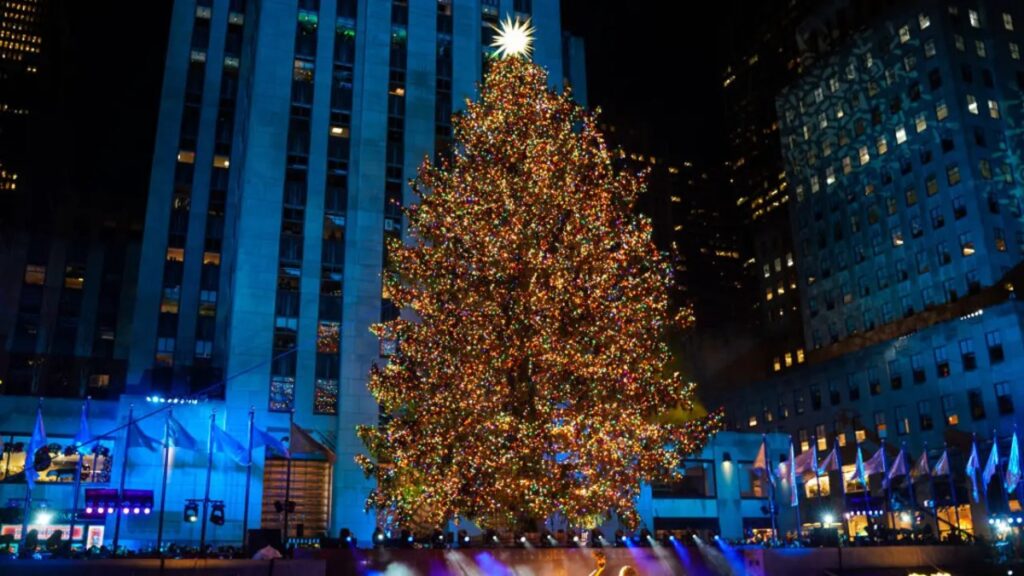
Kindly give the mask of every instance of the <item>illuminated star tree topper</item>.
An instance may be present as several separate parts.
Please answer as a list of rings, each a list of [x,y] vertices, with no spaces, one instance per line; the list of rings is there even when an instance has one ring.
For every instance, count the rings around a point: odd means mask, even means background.
[[[533,36],[535,32],[535,28],[529,19],[522,21],[517,17],[514,21],[508,16],[499,26],[490,25],[497,32],[491,46],[495,48],[498,56],[504,58],[516,56],[529,59],[533,49]]]
[[[671,357],[663,336],[683,317],[670,311],[671,268],[653,244],[651,221],[634,213],[634,202],[644,186],[639,175],[615,169],[594,116],[575,104],[568,93],[549,92],[546,71],[524,58],[505,58],[491,62],[479,98],[454,119],[454,154],[437,165],[425,160],[412,187],[419,200],[408,208],[409,240],[389,242],[384,294],[408,314],[373,327],[379,337],[398,344],[386,365],[371,372],[369,387],[385,414],[381,424],[358,430],[369,452],[357,460],[378,483],[367,504],[400,523],[441,526],[450,519],[469,518],[486,527],[508,529],[561,514],[574,526],[595,527],[612,511],[631,526],[637,523],[636,503],[642,483],[678,480],[680,458],[697,451],[721,422],[721,413],[683,422],[662,417],[668,410],[693,408],[694,385],[665,369]]]

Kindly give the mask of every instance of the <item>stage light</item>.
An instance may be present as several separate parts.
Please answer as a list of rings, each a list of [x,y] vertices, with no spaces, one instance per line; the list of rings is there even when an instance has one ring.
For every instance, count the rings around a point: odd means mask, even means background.
[[[151,508],[147,506],[143,508],[143,513],[147,515],[151,513]]]
[[[596,548],[602,547],[606,544],[606,540],[603,534],[600,529],[595,529],[590,532],[590,546]]]
[[[461,546],[468,546],[470,542],[470,538],[467,531],[464,529],[460,529],[457,534],[458,536],[458,541]]]
[[[183,512],[184,521],[187,523],[194,523],[198,521],[199,508],[196,500],[187,500]]]
[[[403,529],[401,532],[401,539],[402,545],[410,548],[414,541],[414,537],[412,533],[407,529]]]
[[[557,546],[557,541],[550,531],[545,530],[542,534],[540,542],[542,546]]]
[[[53,513],[45,511],[41,511],[36,513],[34,521],[35,524],[45,526],[49,526],[53,519]]]
[[[988,522],[990,525],[994,525],[995,524],[995,520],[994,518],[990,518],[989,517]]]
[[[133,514],[137,514],[136,515],[141,513],[141,508],[137,507],[134,507],[132,511]]]
[[[434,529],[431,539],[433,547],[438,548],[443,548],[445,545],[445,536],[443,531],[438,529]]]
[[[126,515],[130,513],[130,508],[126,506],[124,507],[122,507],[122,513]]]
[[[614,536],[615,540],[615,546],[622,547],[626,546],[626,538],[623,530],[620,529],[615,532]]]
[[[211,523],[217,526],[223,526],[225,522],[225,506],[223,501],[213,501],[209,519]]]
[[[834,521],[834,517],[831,513],[827,513],[823,515],[823,523],[826,524],[832,524]]]
[[[386,537],[384,531],[380,527],[376,527],[373,533],[372,539],[374,547],[378,548],[384,544]]]
[[[107,513],[110,514],[114,513],[115,509],[112,507],[108,507],[106,510]]]
[[[493,546],[499,544],[499,539],[498,535],[496,531],[492,529],[488,529],[485,533],[483,541],[485,545],[489,545]]]
[[[901,513],[900,517],[903,522],[909,522],[910,520],[910,516],[908,513],[904,512],[902,513]]]
[[[651,532],[645,528],[640,531],[640,539],[641,545],[650,546],[653,542],[653,538]]]
[[[93,507],[89,506],[88,505],[85,509],[86,514],[93,514]]]

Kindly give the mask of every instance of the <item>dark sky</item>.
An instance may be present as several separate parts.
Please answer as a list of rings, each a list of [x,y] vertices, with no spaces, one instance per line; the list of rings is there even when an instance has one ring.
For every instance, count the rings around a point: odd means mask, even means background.
[[[726,57],[733,34],[735,17],[724,18],[722,12],[732,8],[743,11],[740,0],[720,0],[716,2],[577,0],[562,0],[563,28],[584,38],[586,45],[588,94],[590,107],[601,106],[606,119],[618,125],[629,125],[640,134],[645,134],[653,152],[678,160],[713,158],[721,145],[721,127],[724,110],[719,97],[719,89]]]
[[[678,160],[713,160],[719,157],[724,109],[719,97],[722,72],[745,17],[744,0],[719,0],[712,2],[577,0],[562,0],[563,27],[584,39],[586,45],[589,105],[602,107],[605,119],[640,136],[636,145],[648,152]],[[125,10],[132,11],[135,3],[119,0],[99,2],[54,2],[65,15],[63,53],[57,56],[60,90],[75,130],[63,133],[64,145],[79,151],[73,170],[90,183],[77,192],[83,196],[110,194],[142,201],[145,197],[172,0],[147,0],[134,25],[122,25]],[[103,162],[116,157],[120,162]]]

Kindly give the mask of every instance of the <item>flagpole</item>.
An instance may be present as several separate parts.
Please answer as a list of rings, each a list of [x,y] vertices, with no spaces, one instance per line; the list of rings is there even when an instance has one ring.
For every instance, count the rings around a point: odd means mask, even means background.
[[[31,509],[32,495],[32,488],[35,481],[29,482],[29,474],[35,474],[35,464],[34,453],[26,453],[25,457],[24,472],[26,479],[26,495],[23,508],[22,539],[22,550],[27,539],[29,517]],[[43,400],[41,396],[38,402],[36,419],[33,425],[33,437],[35,434],[36,423],[40,420],[41,415],[41,409]],[[30,439],[29,446],[33,448],[33,452],[38,449]],[[31,459],[31,470],[29,465]]]
[[[122,462],[122,466],[119,487],[119,498],[123,499],[127,469],[131,430],[131,425],[133,421],[133,405],[130,403],[128,417],[128,425],[126,432],[124,446],[124,456]],[[113,540],[113,556],[117,557],[123,501],[118,503],[115,520],[115,528]]]
[[[769,500],[768,505],[772,532],[774,540],[778,541],[778,533],[776,525],[775,512],[775,484],[772,478],[771,464],[771,460],[769,456],[767,447],[766,434],[762,434],[762,439],[765,455],[765,475],[767,476],[769,487]]]
[[[916,526],[916,512],[917,504],[916,493],[914,487],[914,475],[909,473],[913,469],[909,469],[906,478],[908,486],[908,491],[911,507],[911,530]],[[906,447],[906,442],[904,441],[901,446],[901,454],[903,454],[904,462],[905,466],[907,462]]]
[[[949,459],[948,446],[944,441],[944,454],[946,457],[948,472],[947,477],[951,493],[951,497],[956,523],[956,532],[959,537],[960,525],[960,521],[958,505],[958,499],[957,492],[953,475],[954,473],[954,468]]]
[[[169,472],[169,458],[170,454],[169,431],[169,420],[174,410],[168,410],[165,422],[163,445],[164,451],[162,479],[161,497],[158,524],[157,542],[156,546],[158,555],[162,556],[162,540],[165,508],[167,487],[167,483]]]
[[[799,478],[796,468],[796,459],[792,435],[789,436],[790,444],[790,463],[789,461],[790,471],[789,476],[791,479],[791,490],[794,491],[796,503],[795,509],[796,519],[796,523],[797,543],[799,543],[802,533],[802,525],[799,495]],[[791,503],[794,498],[791,494]]]
[[[815,473],[816,481],[816,492],[818,519],[821,523],[822,501],[823,496],[821,489],[819,464],[817,458],[817,447],[816,436],[811,436],[812,448],[812,466]],[[822,527],[824,527],[824,523],[822,521]]]
[[[246,480],[242,530],[243,549],[247,548],[248,542],[247,534],[249,507],[250,489],[251,485],[252,465],[253,434],[254,420],[254,406],[251,406],[249,413],[248,440]]]
[[[889,479],[888,466],[886,459],[884,439],[879,438],[879,448],[881,456],[881,462],[883,474],[883,484],[885,501],[883,507],[888,519],[890,525],[894,530],[896,527],[896,521],[891,506],[891,480]]]
[[[294,409],[289,412],[289,455],[287,463],[286,474],[285,499],[284,506],[284,523],[283,521],[284,532],[283,536],[285,549],[287,550],[287,544],[289,537],[289,511],[290,489],[292,469],[292,458],[291,449],[293,441],[294,419]]]
[[[1007,465],[1003,467],[1001,474],[999,471],[999,460],[997,457],[997,472],[1000,476],[1000,489],[1004,496],[1004,501],[1006,505],[1006,511],[1008,515],[1010,510],[1009,501],[1009,493],[1006,487],[1005,479],[1009,462],[1007,460]],[[994,429],[993,440],[997,445],[998,439]]]
[[[81,486],[82,461],[83,455],[80,450],[85,445],[79,446],[76,440],[76,449],[77,455],[73,491],[74,489],[71,515],[70,515],[69,540],[70,548],[73,548],[74,538],[74,531],[79,501],[79,494]],[[83,417],[87,417],[89,400],[88,397],[83,404],[82,410],[83,412]]]
[[[213,435],[216,418],[216,410],[211,410],[210,421],[210,426],[208,444],[208,462],[202,515],[201,520],[200,556],[205,557],[205,548],[210,498],[210,492],[214,451],[213,448]]]

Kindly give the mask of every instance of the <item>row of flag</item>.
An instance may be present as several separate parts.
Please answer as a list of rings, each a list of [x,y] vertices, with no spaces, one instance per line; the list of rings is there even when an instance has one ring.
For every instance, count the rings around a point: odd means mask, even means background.
[[[864,460],[861,445],[857,444],[855,468],[843,477],[846,482],[859,482],[866,487],[869,475],[884,474],[883,486],[888,488],[894,479],[909,475],[912,481],[922,477],[949,476],[951,471],[948,449],[944,450],[934,467],[930,466],[927,450],[923,452],[914,464],[910,465],[910,456],[901,448],[890,467],[886,461],[884,446],[880,446],[869,459]],[[817,446],[813,443],[810,449],[796,456],[792,440],[790,442],[788,463],[780,463],[777,470],[772,470],[767,455],[767,442],[765,438],[762,443],[752,466],[754,472],[768,481],[774,487],[777,478],[786,478],[792,487],[797,487],[799,478],[806,474],[812,474],[816,477],[843,470],[837,444],[822,460],[818,460]],[[982,491],[986,493],[992,478],[998,474],[999,463],[998,442],[993,443],[984,467],[981,466],[975,439],[964,471],[972,484],[972,497],[975,502],[979,501],[978,473],[980,469]],[[1016,429],[1013,434],[1005,471],[1002,475],[1003,487],[1007,494],[1012,493],[1022,481],[1022,468]],[[798,506],[799,490],[792,488],[791,493],[791,506]]]
[[[165,427],[165,442],[149,435],[140,427],[137,418],[129,421],[127,435],[127,448],[143,448],[154,452],[165,446],[194,451],[200,451],[200,442],[168,411]],[[334,453],[312,437],[309,432],[292,422],[288,445],[268,431],[252,426],[252,449],[265,447],[287,458],[291,458],[291,453],[320,453],[325,455],[329,461],[334,462]],[[223,452],[240,465],[249,465],[250,450],[220,426],[212,425],[210,446],[214,452]],[[26,449],[25,476],[29,489],[34,488],[36,480],[36,453],[48,445],[41,409],[39,407],[31,437]],[[77,446],[87,445],[95,440],[91,434],[87,416],[87,405],[83,402],[78,433],[73,437]]]

